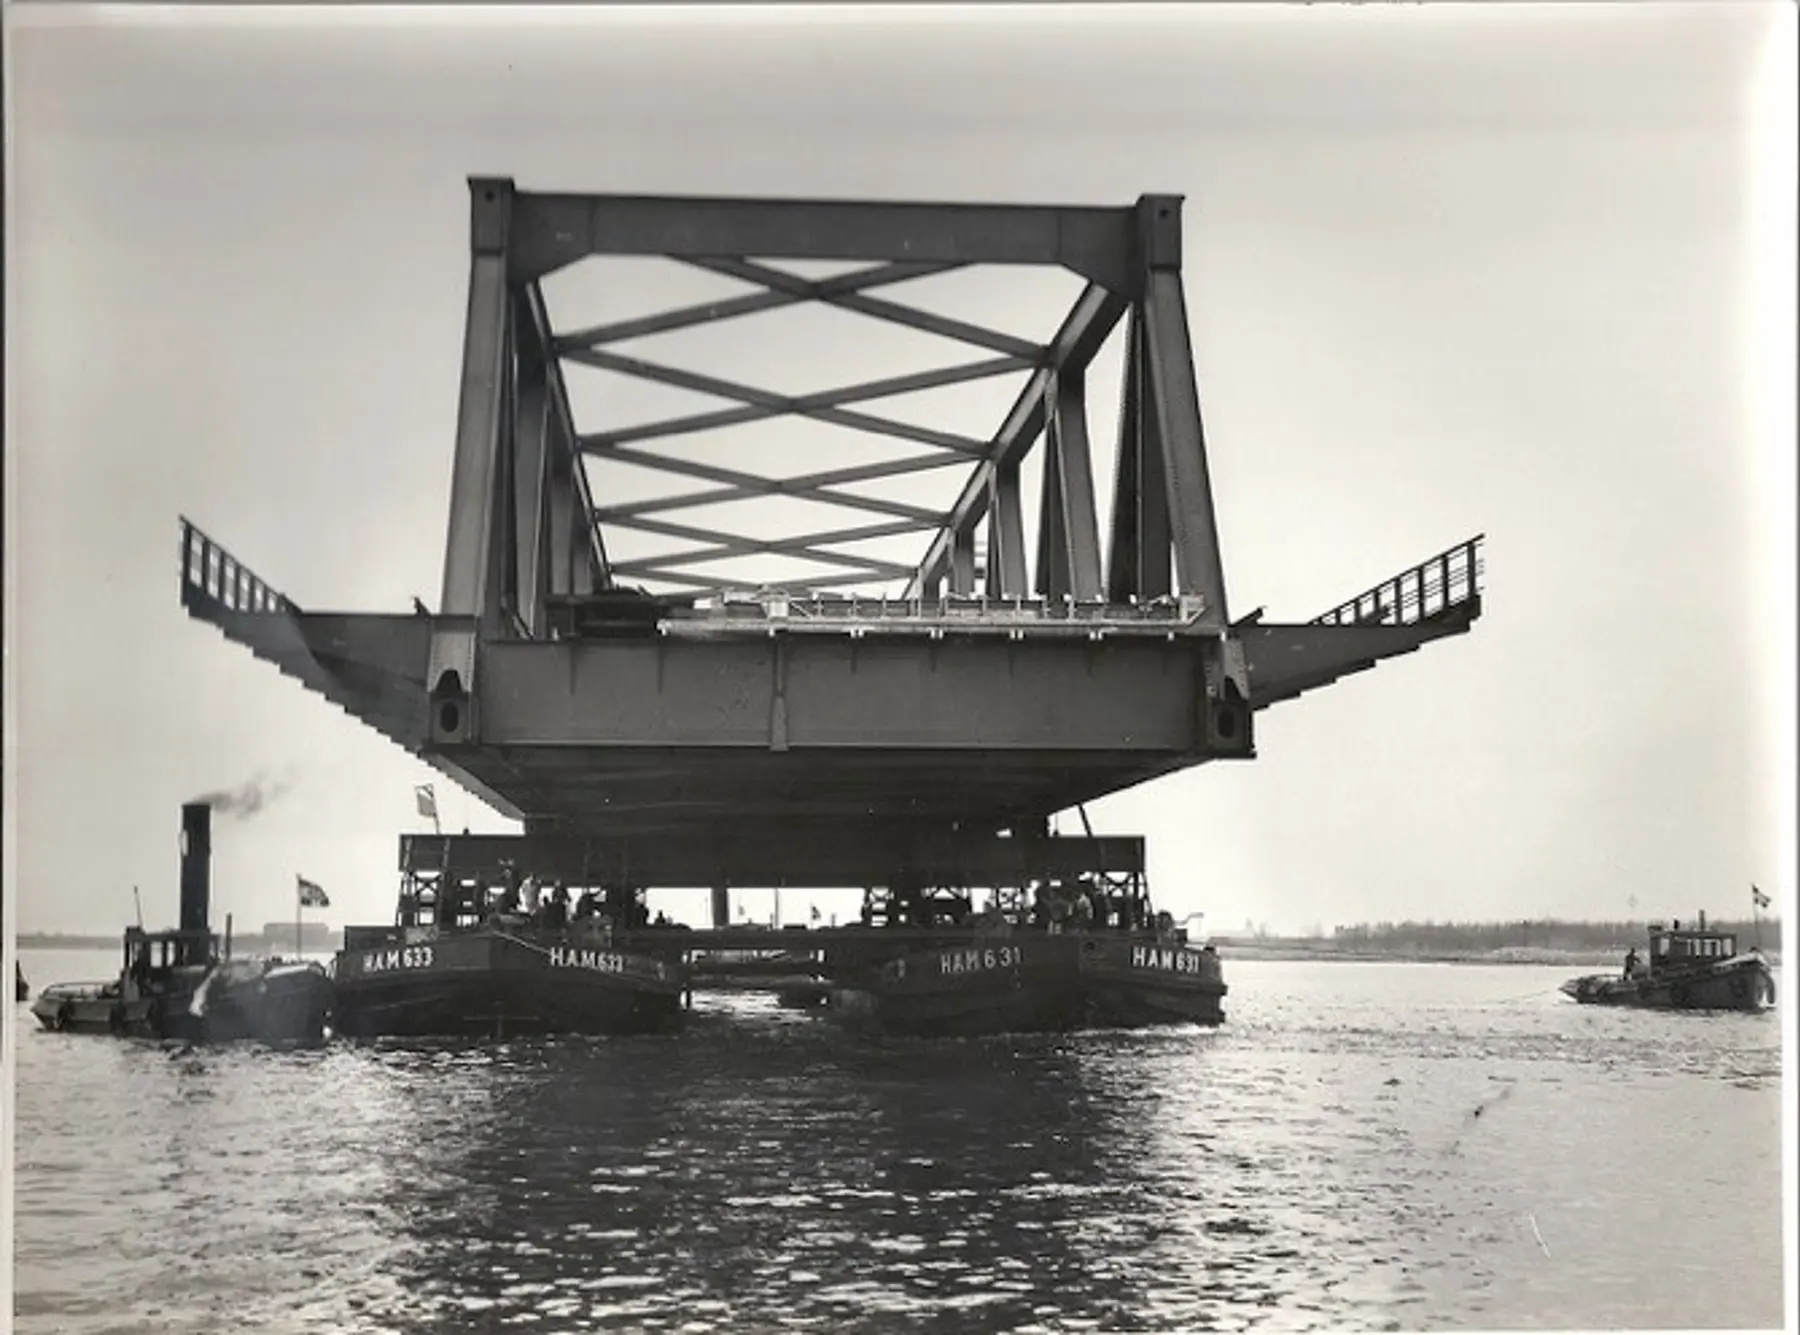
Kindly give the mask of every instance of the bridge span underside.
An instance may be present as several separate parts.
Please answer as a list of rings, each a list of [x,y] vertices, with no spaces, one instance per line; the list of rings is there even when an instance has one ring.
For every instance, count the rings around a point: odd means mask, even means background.
[[[1051,813],[1207,760],[1254,757],[1254,712],[1469,627],[1480,613],[1480,539],[1462,543],[1303,623],[1229,617],[1181,276],[1180,199],[1153,195],[1118,209],[533,195],[488,178],[473,181],[470,290],[441,605],[405,615],[306,612],[184,520],[182,596],[186,609],[483,797],[539,839],[576,838],[586,850],[667,847],[649,862],[675,869],[698,840],[715,850],[709,876],[778,875],[765,834],[836,850],[811,864],[855,883],[890,874],[915,850],[1006,830],[1039,834]],[[810,302],[984,350],[985,358],[806,393],[778,393],[643,356],[644,340]],[[560,270],[595,255],[657,256],[749,286],[749,293],[569,331],[555,328],[542,285]],[[1051,266],[1080,281],[1074,304],[1049,339],[1036,342],[870,293],[972,265]],[[623,427],[579,422],[568,384],[577,366],[709,395],[731,406]],[[775,419],[834,427],[908,452],[836,469],[802,457],[783,473],[751,472],[732,432]],[[1002,420],[969,432],[922,426],[868,405],[1010,374],[1019,388]],[[1124,366],[1109,524],[1099,524],[1084,382],[1097,352],[1117,330]],[[745,505],[774,500],[829,507],[861,522],[795,532],[754,526]],[[684,482],[672,495],[613,492],[606,466]],[[811,279],[778,266],[805,258],[863,263],[846,273]],[[1035,525],[1027,526],[1026,462],[1036,471]],[[685,444],[702,436],[726,442],[711,461]],[[918,489],[925,476],[947,480],[934,501]],[[912,560],[893,560],[894,543],[918,540]]]

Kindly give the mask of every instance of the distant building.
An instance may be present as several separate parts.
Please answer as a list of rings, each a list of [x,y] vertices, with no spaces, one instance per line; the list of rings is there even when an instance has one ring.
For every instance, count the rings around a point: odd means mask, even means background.
[[[338,936],[328,924],[306,921],[301,924],[300,946],[304,950],[329,950],[335,947]],[[260,935],[262,940],[272,948],[294,948],[296,923],[290,921],[285,923],[273,922],[263,924]]]

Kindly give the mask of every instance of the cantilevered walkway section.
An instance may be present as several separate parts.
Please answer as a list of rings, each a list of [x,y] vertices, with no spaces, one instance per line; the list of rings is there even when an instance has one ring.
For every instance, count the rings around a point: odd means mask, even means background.
[[[919,850],[980,849],[999,836],[1039,838],[1050,814],[1197,763],[1254,757],[1254,712],[1469,627],[1480,614],[1481,538],[1437,554],[1322,615],[1293,623],[1230,617],[1183,287],[1180,198],[1153,195],[1113,208],[535,194],[499,179],[472,180],[471,272],[443,581],[437,610],[377,615],[307,611],[184,519],[181,588],[185,608],[526,825],[528,838],[577,842],[630,879],[670,874],[692,884],[878,883]],[[734,322],[753,340],[755,315],[810,303],[977,350],[978,358],[803,394],[781,393],[646,355],[658,336]],[[653,256],[735,281],[742,294],[573,330],[553,327],[545,281],[592,256]],[[976,266],[1047,266],[1076,276],[1080,290],[1059,325],[1038,342],[900,301],[894,289]],[[887,458],[837,466],[813,456],[780,476],[729,461],[733,431],[785,418],[898,449]],[[710,397],[725,406],[598,431],[578,422],[568,383],[577,366]],[[1091,362],[1116,330],[1123,336],[1123,384],[1108,522],[1098,516],[1085,387]],[[884,401],[1009,376],[1019,387],[1002,419],[948,431],[878,409]],[[732,527],[747,502],[774,498],[836,507],[846,521],[804,532]],[[689,488],[667,494],[609,495],[602,465],[621,465]],[[731,566],[780,557],[796,573],[745,580]],[[926,474],[950,479],[935,505],[904,485]],[[857,263],[825,278],[795,272],[801,260]],[[725,442],[725,463],[683,446],[701,437]],[[1014,866],[1016,855],[968,852],[974,864]],[[911,561],[870,552],[913,541]]]

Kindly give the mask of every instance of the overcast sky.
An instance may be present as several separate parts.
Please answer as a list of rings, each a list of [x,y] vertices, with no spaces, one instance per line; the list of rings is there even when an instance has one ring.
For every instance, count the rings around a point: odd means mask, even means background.
[[[1147,834],[1159,901],[1220,931],[1406,918],[1747,913],[1750,883],[1790,896],[1788,659],[1792,456],[1757,404],[1793,400],[1763,369],[1771,271],[1759,271],[1756,67],[1789,5],[1640,5],[1046,10],[579,12],[436,15],[10,14],[13,233],[8,247],[9,841],[19,928],[117,931],[141,885],[147,918],[173,922],[179,802],[263,772],[292,788],[253,821],[215,827],[215,913],[247,926],[291,916],[296,871],[328,887],[334,923],[391,917],[397,831],[418,828],[411,785],[436,778],[447,825],[512,828],[384,740],[180,611],[176,519],[185,512],[303,607],[398,611],[440,585],[467,272],[467,175],[510,175],[528,189],[1128,204],[1144,191],[1185,194],[1187,287],[1232,611],[1300,621],[1476,531],[1489,534],[1487,613],[1472,632],[1261,714],[1258,761],[1204,767],[1110,799],[1089,812],[1102,829]],[[823,369],[824,384],[900,371],[880,346],[743,335],[719,346]],[[993,322],[1047,335],[1043,316],[987,288]],[[1106,449],[1117,396],[1111,371],[1096,371],[1094,437]]]

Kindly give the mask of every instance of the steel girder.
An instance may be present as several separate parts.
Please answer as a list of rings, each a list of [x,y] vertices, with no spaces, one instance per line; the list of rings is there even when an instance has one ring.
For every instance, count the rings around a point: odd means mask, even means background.
[[[1207,630],[1223,630],[1227,612],[1180,279],[1180,198],[1148,195],[1129,208],[904,204],[540,195],[517,191],[509,180],[472,180],[472,261],[462,396],[441,612],[474,620],[479,638],[543,635],[537,614],[547,596],[628,578],[709,591],[722,581],[684,568],[749,553],[780,553],[822,566],[797,587],[904,580],[907,594],[973,591],[975,528],[985,520],[992,554],[985,589],[996,598],[1039,594],[1088,602],[1186,594],[1196,598]],[[802,395],[785,395],[610,350],[626,340],[759,313],[815,301],[996,353],[978,360]],[[760,293],[559,333],[548,327],[540,280],[591,254],[670,258],[762,288]],[[1041,344],[872,295],[880,287],[976,264],[1054,265],[1088,278],[1088,285],[1051,341]],[[929,452],[783,479],[656,452],[653,443],[788,415],[916,443]],[[1134,320],[1127,372],[1148,408],[1130,413],[1120,439],[1115,535],[1102,554],[1088,452],[1084,371],[1125,312]],[[576,432],[560,367],[567,361],[733,401],[742,406],[602,431]],[[881,514],[888,522],[771,538],[649,518],[658,511],[773,495],[819,500]],[[894,420],[855,404],[1019,372],[1031,373],[1013,408],[993,433],[961,434]],[[597,527],[564,514],[582,453],[721,485],[711,492],[617,502],[580,497]],[[948,513],[849,490],[844,485],[953,466],[970,476]],[[1036,580],[1028,573],[1017,468],[1042,435],[1048,440]],[[689,551],[610,564],[600,529],[606,524],[696,543]],[[935,535],[917,565],[850,556],[831,547],[914,531]],[[811,281],[748,257],[867,260],[872,268]],[[438,657],[466,679],[473,666],[467,636],[446,630]],[[1138,479],[1155,483],[1155,496],[1138,498]]]
[[[400,868],[416,873],[451,868],[456,875],[496,886],[520,874],[582,887],[614,885],[668,888],[765,887],[823,889],[903,882],[975,887],[1018,886],[1040,879],[1072,879],[1085,873],[1140,874],[1145,870],[1144,841],[1139,837],[1006,837],[948,834],[908,838],[886,829],[860,841],[797,839],[787,832],[770,829],[674,838],[630,832],[607,838],[564,837],[551,830],[530,830],[524,835],[401,835]]]
[[[1480,612],[1475,542],[1420,566],[1307,624],[1230,623],[1181,276],[1180,198],[1153,195],[1116,209],[534,195],[481,178],[472,182],[472,261],[441,605],[434,616],[360,617],[302,612],[183,521],[183,605],[515,817],[595,830],[739,828],[773,820],[826,837],[893,829],[1001,828],[1212,758],[1253,756],[1250,712],[1469,626]],[[781,394],[619,350],[623,342],[808,302],[951,339],[979,352],[958,364],[801,394]],[[540,281],[587,255],[662,256],[751,285],[756,292],[571,330],[554,329]],[[1057,265],[1086,281],[1058,329],[1043,344],[894,301],[881,289],[974,264]],[[666,452],[668,441],[786,416],[906,442],[899,457],[779,477]],[[898,618],[812,600],[806,624],[788,620],[784,601],[718,602],[709,619],[684,599],[625,588],[638,580],[718,595],[721,579],[699,567],[752,553],[804,558],[822,573],[762,591],[892,582],[903,599]],[[565,362],[710,395],[733,406],[613,429],[582,431],[570,403]],[[930,429],[870,410],[878,399],[1019,375],[1024,386],[992,432]],[[1089,445],[1086,370],[1121,323],[1126,350],[1112,511],[1102,535]],[[674,512],[766,496],[830,502],[870,519],[802,533],[732,533]],[[698,493],[633,499],[592,493],[587,458],[608,459],[710,484]],[[960,494],[943,510],[855,487],[953,467],[966,473]],[[1043,442],[1035,559],[1028,560],[1020,465]],[[845,544],[917,533],[925,547],[917,564],[833,550]],[[607,529],[654,534],[688,550],[621,558],[608,549]],[[784,257],[862,261],[866,268],[807,279],[767,263]]]
[[[797,841],[868,843],[904,829],[922,835],[960,825],[976,830],[1009,827],[1216,757],[1248,755],[1249,735],[1220,736],[1210,680],[1214,665],[1188,636],[871,635],[770,633],[691,639],[664,629],[638,639],[487,644],[476,710],[484,725],[476,739],[443,743],[427,688],[431,633],[443,618],[306,612],[262,582],[191,526],[183,525],[184,607],[467,787],[509,817],[562,823],[588,834],[726,832],[775,828]],[[1469,627],[1480,612],[1478,543],[1471,542],[1411,569],[1306,624],[1263,624],[1253,616],[1233,630],[1246,658],[1250,708],[1260,709]]]

